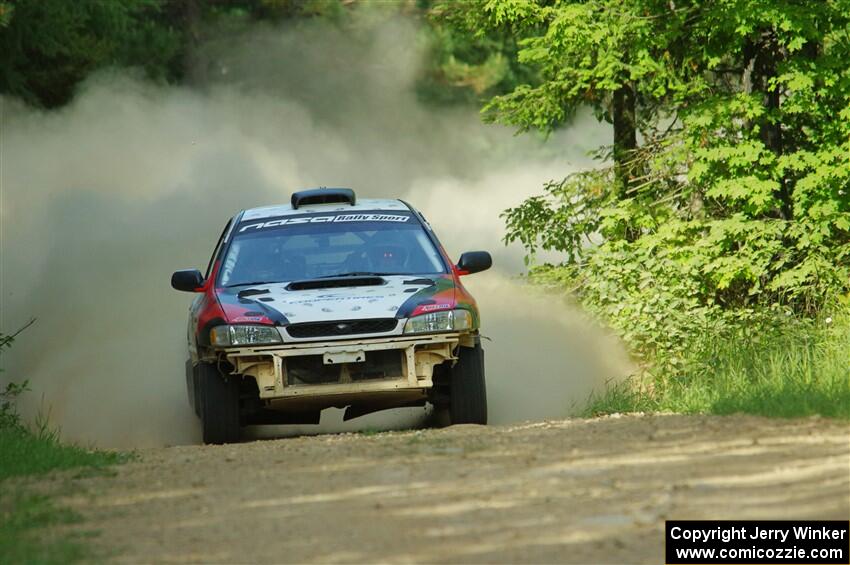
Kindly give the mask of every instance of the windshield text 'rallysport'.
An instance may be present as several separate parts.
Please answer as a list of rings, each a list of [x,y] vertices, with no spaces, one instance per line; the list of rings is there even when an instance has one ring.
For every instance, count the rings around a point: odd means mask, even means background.
[[[310,216],[290,218],[282,218],[269,221],[253,223],[240,226],[238,233],[252,231],[256,231],[288,225],[318,223],[359,222],[394,222],[401,223],[410,221],[410,215],[392,214],[376,214],[342,214],[332,215]]]

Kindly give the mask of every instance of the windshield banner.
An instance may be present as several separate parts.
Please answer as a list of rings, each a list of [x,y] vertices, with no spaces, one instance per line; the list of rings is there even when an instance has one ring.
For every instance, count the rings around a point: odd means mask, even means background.
[[[258,222],[254,222],[240,225],[237,233],[253,232],[290,225],[321,223],[362,222],[390,222],[401,223],[408,222],[412,216],[407,214],[356,213],[358,214],[339,214],[307,216],[288,218],[281,218],[268,221]]]

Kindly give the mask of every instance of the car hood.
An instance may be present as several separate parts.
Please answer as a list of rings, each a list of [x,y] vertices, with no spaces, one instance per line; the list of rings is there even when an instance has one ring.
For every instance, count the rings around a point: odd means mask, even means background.
[[[354,277],[342,283],[352,285],[327,288],[311,288],[296,290],[291,283],[277,283],[218,289],[217,296],[229,323],[260,323],[282,325],[310,322],[321,322],[378,318],[405,318],[421,312],[453,308],[455,304],[455,285],[452,275],[400,276],[362,277],[381,284],[364,284],[365,280]]]

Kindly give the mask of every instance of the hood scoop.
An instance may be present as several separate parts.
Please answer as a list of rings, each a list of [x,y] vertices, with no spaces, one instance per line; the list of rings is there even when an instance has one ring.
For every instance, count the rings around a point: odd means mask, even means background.
[[[241,291],[237,294],[238,298],[246,298],[252,296],[264,294],[267,294],[271,291],[268,289],[247,289]]]
[[[404,280],[403,283],[405,285],[420,285],[433,286],[435,283],[433,279],[427,278],[414,278],[416,279]]]
[[[387,282],[383,278],[376,276],[357,276],[355,277],[348,276],[344,277],[338,277],[297,281],[293,281],[286,286],[286,290],[293,291],[334,288],[371,286],[378,286],[383,285]]]

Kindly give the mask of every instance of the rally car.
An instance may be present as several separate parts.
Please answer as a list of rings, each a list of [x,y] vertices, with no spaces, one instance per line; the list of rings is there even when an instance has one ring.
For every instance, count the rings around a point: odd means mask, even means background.
[[[190,306],[186,379],[190,404],[201,420],[205,443],[238,442],[241,428],[248,425],[318,423],[322,409],[345,408],[345,420],[388,408],[431,405],[451,423],[487,424],[487,409],[483,352],[479,335],[480,317],[476,303],[460,281],[462,276],[489,269],[493,259],[484,251],[466,252],[453,264],[422,214],[401,200],[357,200],[353,189],[320,188],[293,193],[290,204],[243,210],[226,223],[204,274],[196,269],[176,271],[171,278],[172,288],[198,294]]]

